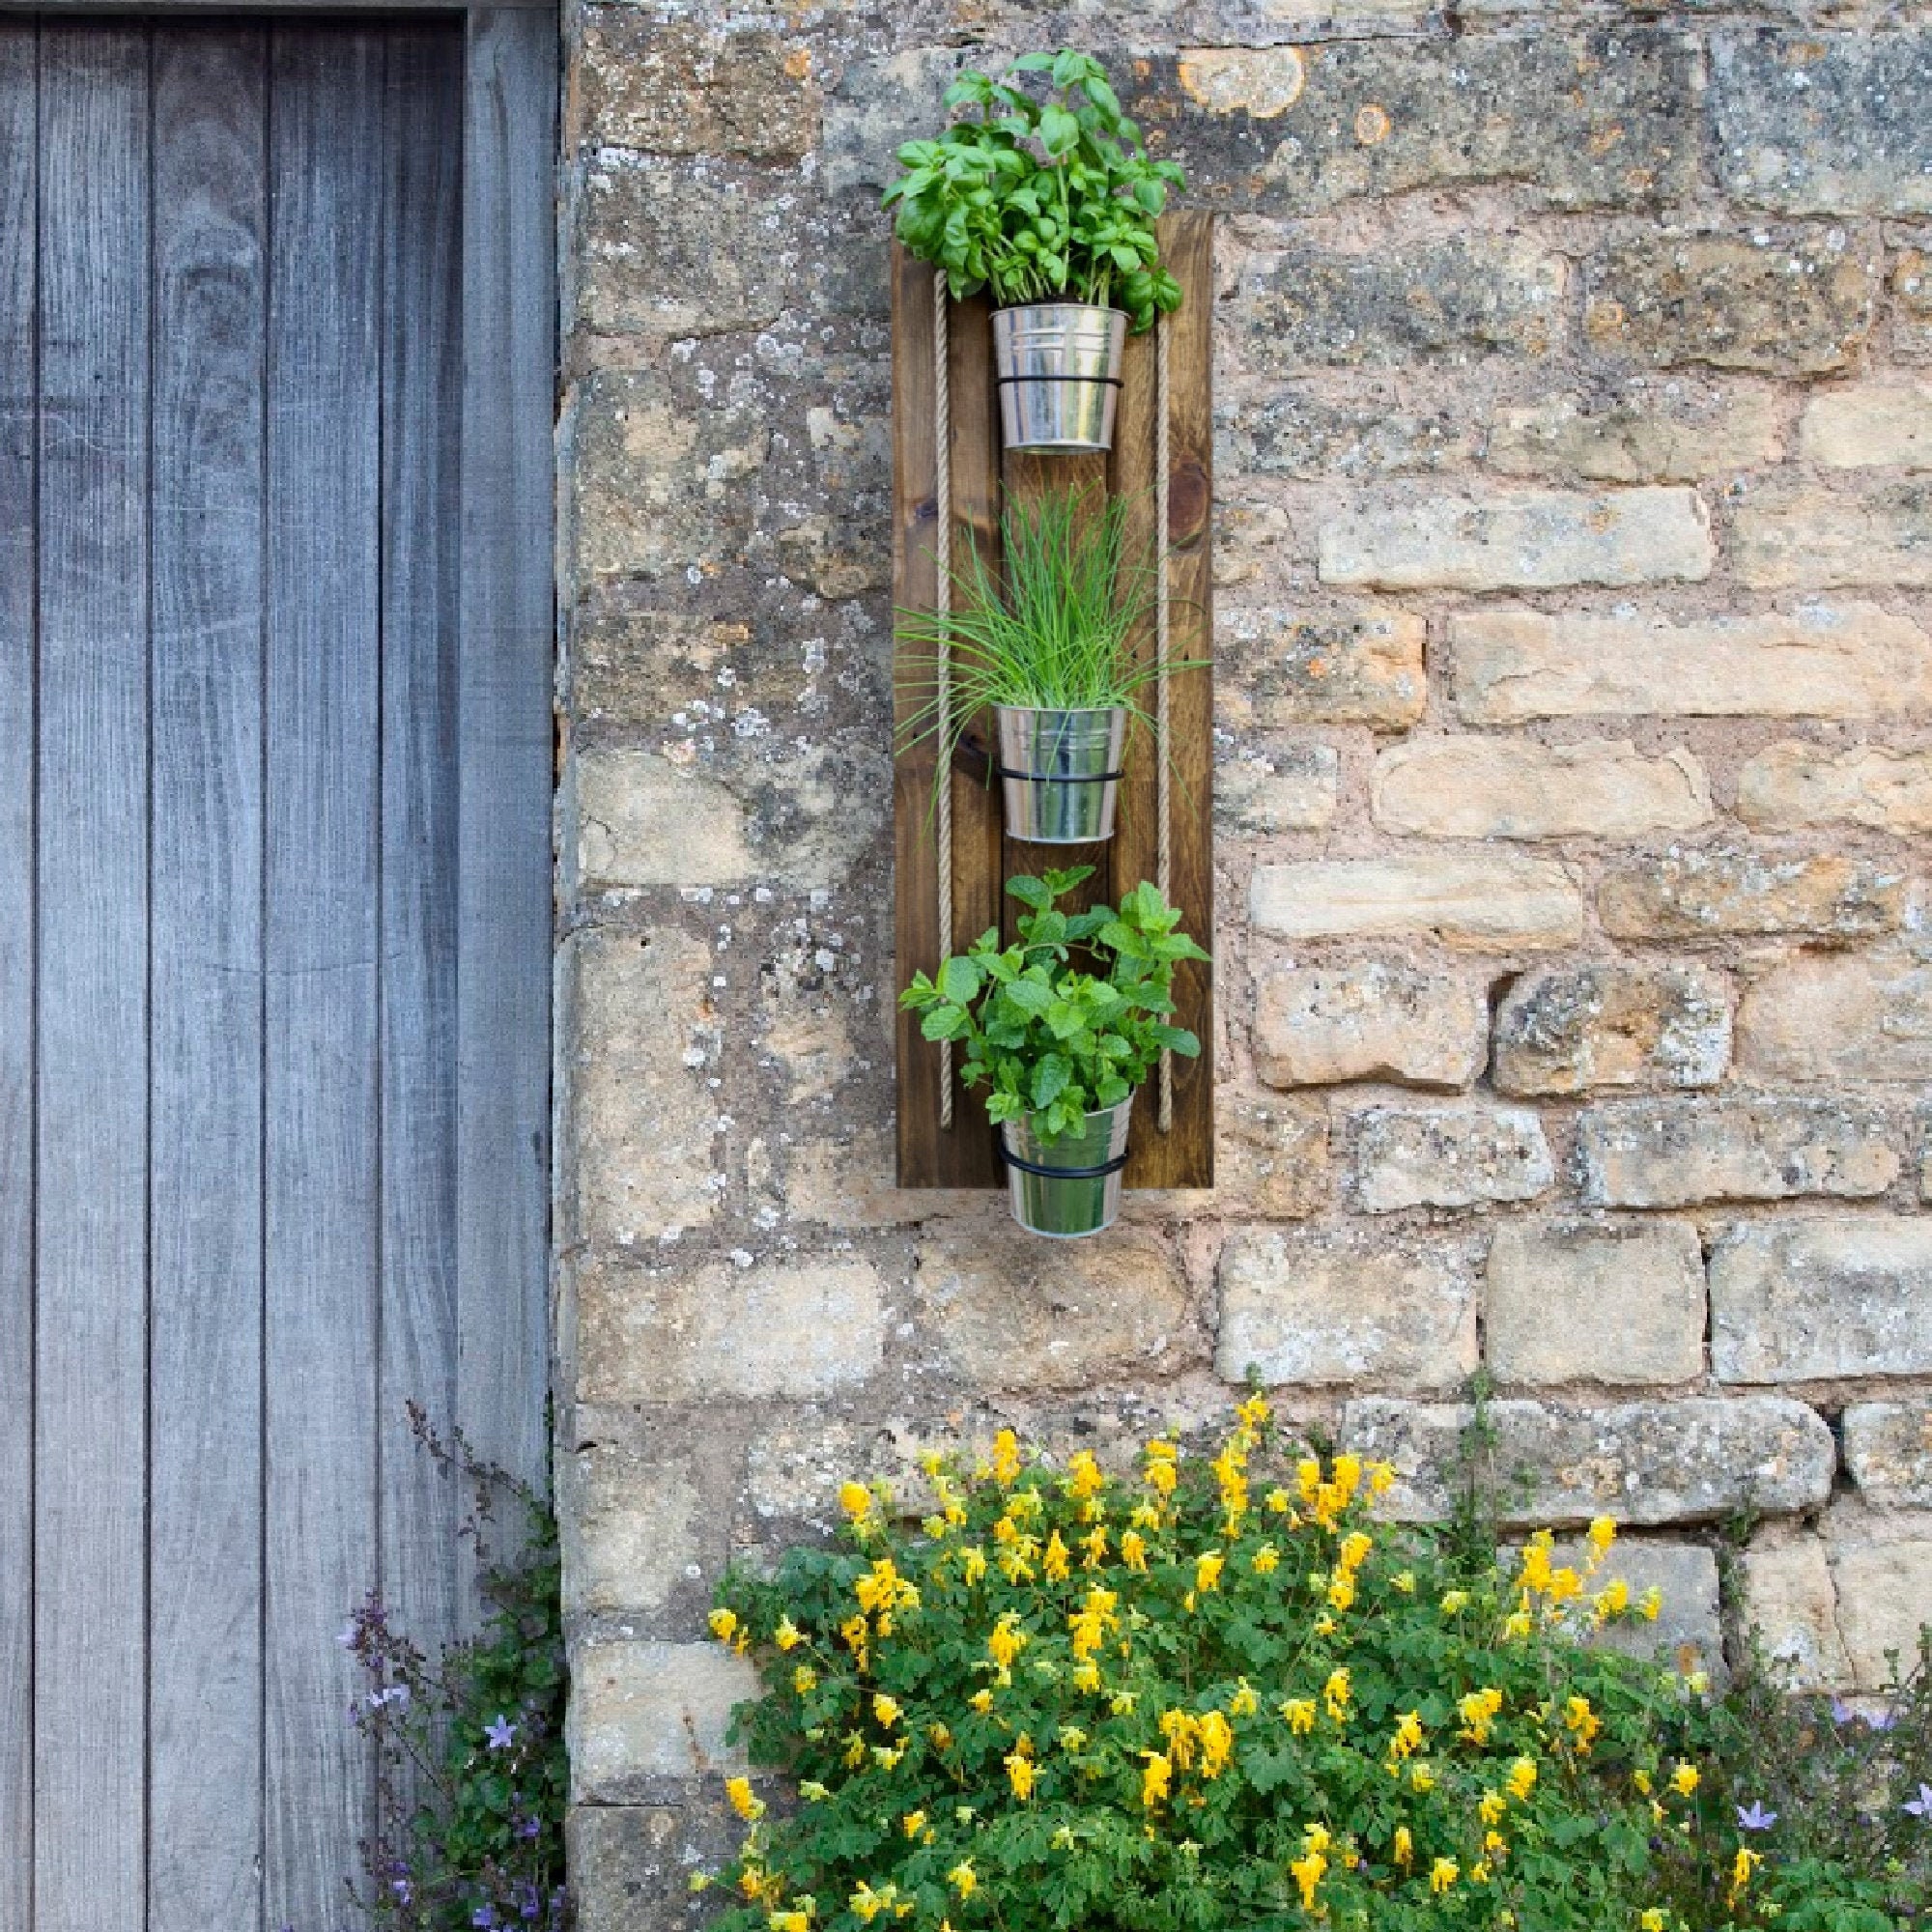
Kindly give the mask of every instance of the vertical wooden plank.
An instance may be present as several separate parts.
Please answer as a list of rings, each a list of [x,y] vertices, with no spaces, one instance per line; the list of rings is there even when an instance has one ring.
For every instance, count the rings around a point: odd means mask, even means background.
[[[41,692],[39,727],[37,1320],[35,1923],[38,1932],[140,1932],[145,1913],[146,1493],[148,930],[149,35],[142,25],[64,23],[42,38],[40,553]]]
[[[263,373],[266,324],[266,29],[176,23],[156,35],[154,74],[151,1817],[148,1932],[251,1931],[260,1925]]]
[[[272,1927],[334,1924],[370,1812],[365,1751],[343,1721],[354,1677],[332,1635],[376,1575],[377,1111],[378,706],[384,71],[382,29],[277,24],[271,35],[268,534],[265,1309],[268,1601],[264,1919]]]
[[[0,762],[0,1932],[30,1932],[33,1812],[33,1264],[34,838],[36,428],[38,413],[35,349],[38,121],[37,29],[31,20],[0,20],[0,743],[12,749]]]
[[[554,640],[554,196],[557,24],[547,13],[494,9],[469,14],[464,124],[464,360],[462,490],[463,572],[459,689],[460,797],[458,1256],[459,1420],[477,1448],[526,1478],[541,1480],[546,1466],[545,1394],[548,1384],[548,1197],[550,1059],[552,708]]]
[[[405,1629],[431,1652],[455,1635],[456,1489],[412,1440],[406,1405],[419,1401],[441,1430],[456,1414],[456,696],[461,358],[460,304],[462,31],[457,24],[398,27],[389,37],[385,139],[387,213],[383,368],[382,953],[382,1255],[379,1431],[382,1591]]]

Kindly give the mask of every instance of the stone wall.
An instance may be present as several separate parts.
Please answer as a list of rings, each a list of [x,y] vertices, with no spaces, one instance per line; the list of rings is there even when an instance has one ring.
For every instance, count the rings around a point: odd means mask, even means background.
[[[1868,1688],[1932,1599],[1932,969],[1922,860],[1932,803],[1932,34],[1903,7],[1367,0],[1138,0],[1059,15],[1010,0],[660,1],[569,13],[558,1085],[559,1458],[576,1673],[574,1845],[589,1932],[673,1924],[718,1823],[723,1714],[746,1679],[701,1634],[718,1573],[824,1526],[836,1478],[999,1426],[1106,1446],[1214,1414],[1252,1370],[1297,1414],[1396,1459],[1406,1511],[1436,1509],[1470,1372],[1488,1367],[1505,1461],[1529,1472],[1524,1520],[1627,1520],[1691,1648],[1716,1655],[1714,1526],[1752,1523],[1742,1572],[1755,1613],[1805,1682]],[[1211,1195],[1140,1196],[1111,1236],[1066,1248],[1018,1238],[994,1200],[892,1186],[888,315],[879,184],[958,64],[1071,38],[1108,55],[1136,112],[1222,216],[1217,246],[1220,1185]]]

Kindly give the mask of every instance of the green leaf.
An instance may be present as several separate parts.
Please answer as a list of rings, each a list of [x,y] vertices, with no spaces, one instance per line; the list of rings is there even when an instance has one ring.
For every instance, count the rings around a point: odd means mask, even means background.
[[[1017,875],[1006,880],[1006,891],[1010,895],[1036,910],[1044,910],[1051,902],[1052,893],[1049,887],[1039,879],[1027,875]]]
[[[1046,1108],[1064,1094],[1071,1082],[1072,1070],[1067,1061],[1059,1054],[1048,1054],[1040,1060],[1035,1068],[1031,1088],[1031,1095],[1036,1109]]]
[[[968,958],[956,955],[944,962],[938,980],[939,990],[946,999],[961,1007],[968,1006],[978,994],[981,985],[981,976],[977,966]]]

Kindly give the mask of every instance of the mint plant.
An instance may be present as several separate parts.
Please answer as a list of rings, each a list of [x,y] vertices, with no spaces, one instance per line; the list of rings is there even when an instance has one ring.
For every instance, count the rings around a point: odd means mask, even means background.
[[[995,1123],[1032,1116],[1034,1130],[1046,1146],[1079,1127],[1087,1112],[1121,1104],[1145,1081],[1165,1049],[1192,1058],[1201,1048],[1194,1033],[1166,1023],[1173,1010],[1172,979],[1177,964],[1210,956],[1179,927],[1181,915],[1147,881],[1125,894],[1117,909],[1103,906],[1069,915],[1057,905],[1094,870],[1086,866],[1008,880],[1006,891],[1031,910],[1017,921],[1018,944],[1002,948],[998,929],[990,929],[965,953],[944,961],[935,980],[919,972],[901,995],[901,1005],[921,1012],[923,1037],[964,1043],[961,1078],[969,1090],[988,1085],[987,1114]],[[1087,972],[1074,963],[1078,948],[1101,970]]]
[[[1180,304],[1180,287],[1160,264],[1154,225],[1171,188],[1186,185],[1178,163],[1149,158],[1138,125],[1126,117],[1102,66],[1088,54],[1065,48],[1020,56],[998,81],[975,70],[964,71],[944,97],[947,108],[975,107],[979,115],[950,125],[936,139],[908,142],[896,152],[904,174],[886,190],[882,205],[896,208],[895,233],[914,256],[945,270],[955,299],[990,287],[996,305],[1066,300],[1122,309],[1136,334]],[[1048,98],[1037,100],[1015,76],[1048,73]]]

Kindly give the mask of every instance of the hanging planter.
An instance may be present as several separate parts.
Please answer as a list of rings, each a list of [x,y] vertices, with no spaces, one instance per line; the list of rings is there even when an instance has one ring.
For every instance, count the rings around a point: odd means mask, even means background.
[[[965,70],[944,97],[947,107],[977,107],[979,118],[951,123],[937,139],[908,142],[897,151],[904,174],[886,190],[884,205],[896,206],[895,232],[911,254],[944,271],[953,299],[990,291],[1003,437],[1008,449],[1087,451],[1111,449],[1125,337],[1145,330],[1181,302],[1180,285],[1161,264],[1155,226],[1172,186],[1185,186],[1179,164],[1149,158],[1137,125],[1127,119],[1100,63],[1075,49],[1021,56],[999,80]],[[1042,71],[1050,76],[1049,96],[1040,101],[1016,80]]]
[[[1049,1144],[1041,1138],[1033,1114],[1001,1123],[1002,1157],[1008,1173],[1010,1210],[1015,1221],[1028,1232],[1063,1239],[1097,1234],[1113,1223],[1120,1211],[1133,1097],[1113,1107],[1087,1112],[1077,1124]]]
[[[1113,838],[1128,712],[1124,706],[1065,709],[997,705],[995,709],[1007,837],[1017,840],[1053,844],[1094,843]]]

